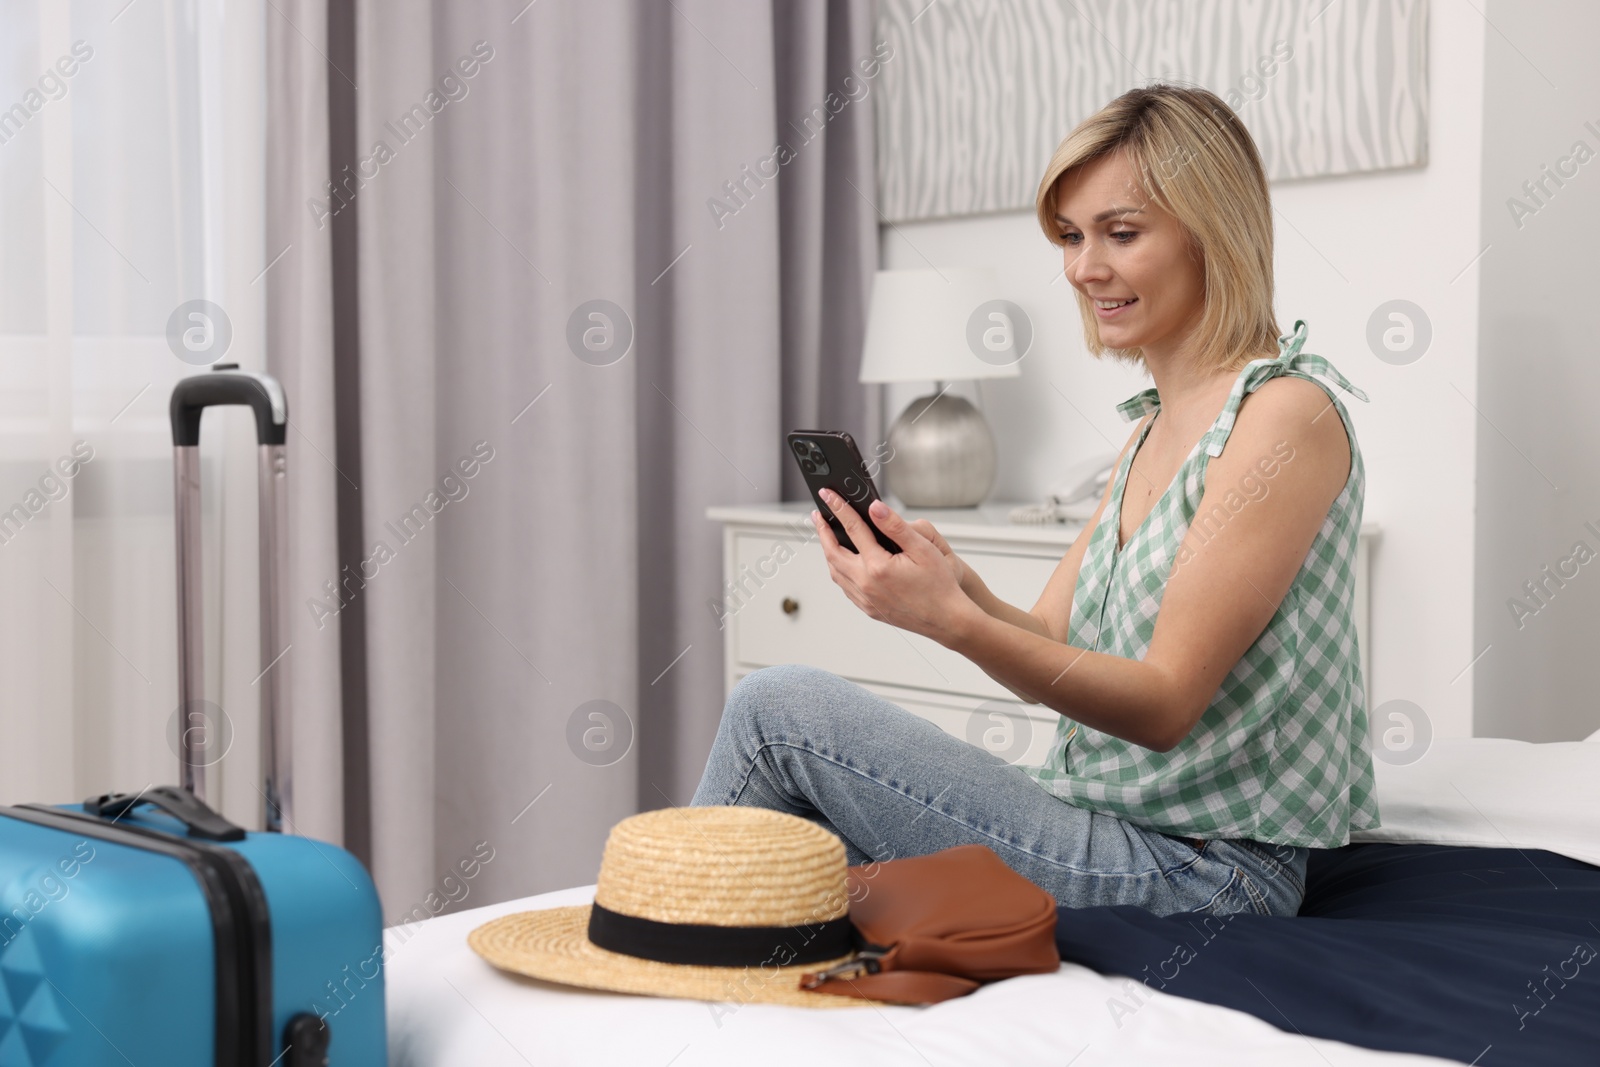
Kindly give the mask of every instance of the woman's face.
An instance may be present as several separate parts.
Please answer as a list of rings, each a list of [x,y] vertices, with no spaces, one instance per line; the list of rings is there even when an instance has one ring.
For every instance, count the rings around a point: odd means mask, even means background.
[[[1133,171],[1120,152],[1101,159],[1060,180],[1057,187],[1056,222],[1063,237],[1064,273],[1073,286],[1092,300],[1102,343],[1116,349],[1140,348],[1159,359],[1175,350],[1203,313],[1204,283],[1202,265],[1190,257],[1186,233],[1177,219],[1142,194]],[[1112,310],[1101,308],[1098,302],[1130,300],[1134,302]]]

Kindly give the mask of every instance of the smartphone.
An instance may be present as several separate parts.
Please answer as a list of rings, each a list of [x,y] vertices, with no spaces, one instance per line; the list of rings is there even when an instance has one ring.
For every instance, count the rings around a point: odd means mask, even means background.
[[[800,465],[804,479],[820,512],[825,518],[841,546],[859,554],[840,521],[820,495],[820,489],[829,488],[849,502],[860,517],[873,532],[879,545],[892,554],[901,552],[902,548],[878,529],[868,514],[868,507],[879,495],[853,438],[844,431],[796,430],[786,435],[790,451]]]

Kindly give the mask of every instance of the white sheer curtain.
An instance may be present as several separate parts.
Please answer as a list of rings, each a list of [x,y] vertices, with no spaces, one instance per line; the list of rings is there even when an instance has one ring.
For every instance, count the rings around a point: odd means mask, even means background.
[[[88,794],[176,780],[176,655],[171,453],[166,404],[173,382],[219,359],[259,370],[263,357],[263,6],[259,0],[0,0],[0,680],[0,802],[79,800]],[[237,819],[258,826],[255,768],[258,754],[254,449],[247,415],[232,410],[207,415],[202,444],[206,531],[208,698],[224,711],[216,740],[232,735],[225,757],[210,769],[209,799]],[[225,355],[216,346],[178,358],[168,341],[168,323],[180,305],[201,298],[222,307],[232,337]]]

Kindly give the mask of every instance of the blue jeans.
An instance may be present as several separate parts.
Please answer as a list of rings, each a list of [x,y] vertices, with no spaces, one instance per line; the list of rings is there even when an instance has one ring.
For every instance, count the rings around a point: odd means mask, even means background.
[[[1200,840],[1170,835],[1072,805],[1050,794],[1019,768],[831,672],[802,664],[760,669],[741,679],[729,697],[693,805],[747,805],[779,810],[812,820],[843,839],[848,865],[922,855],[965,843],[987,844],[1013,869],[1048,891],[1062,906],[1137,905],[1157,914],[1253,912],[1293,917],[1302,903],[1308,849],[1239,839]]]

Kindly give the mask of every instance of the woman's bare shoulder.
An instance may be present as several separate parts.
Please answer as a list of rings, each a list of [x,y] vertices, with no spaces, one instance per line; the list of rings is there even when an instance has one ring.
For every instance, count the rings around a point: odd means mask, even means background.
[[[1296,375],[1281,375],[1264,382],[1241,403],[1235,427],[1229,437],[1246,442],[1245,451],[1251,451],[1251,444],[1270,449],[1290,441],[1295,451],[1315,461],[1302,467],[1322,469],[1322,477],[1332,486],[1342,486],[1349,472],[1353,445],[1329,392],[1318,383]]]

